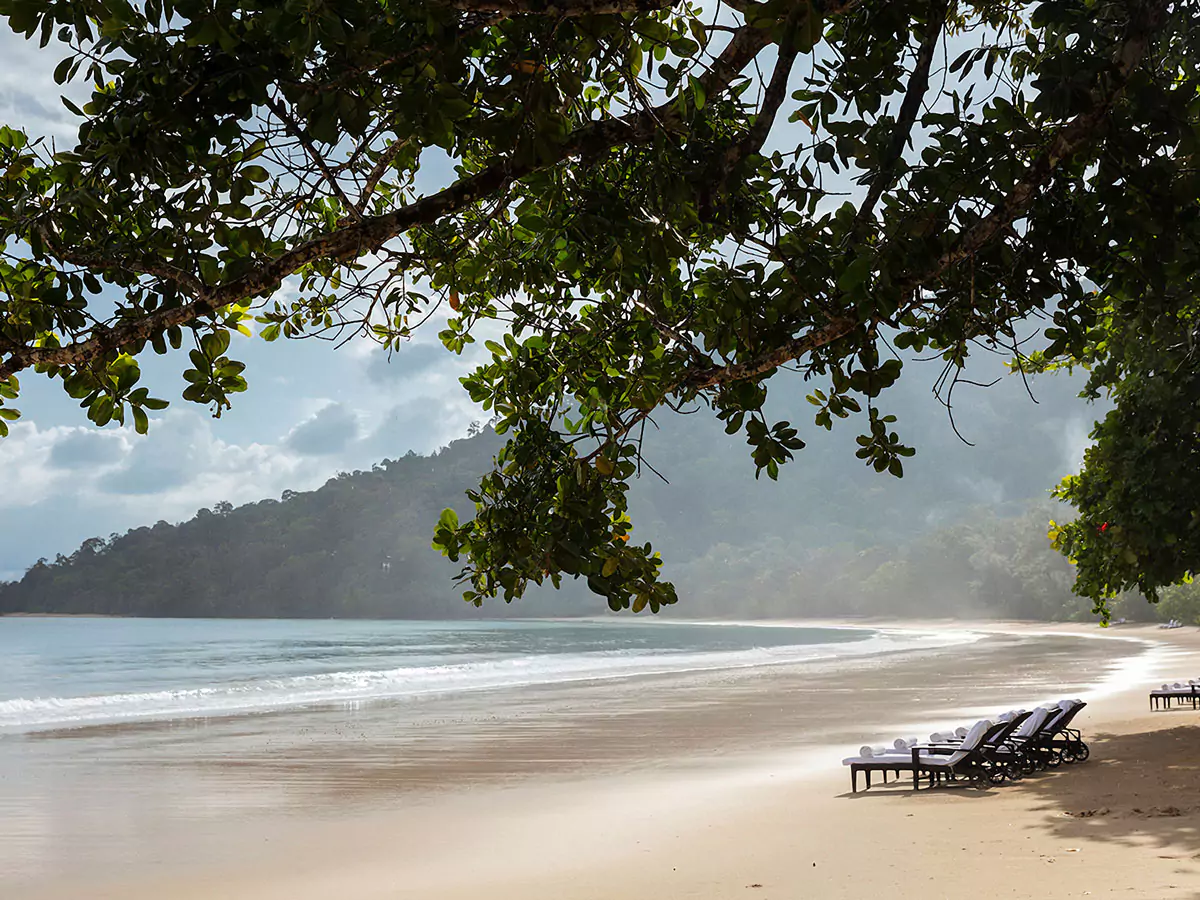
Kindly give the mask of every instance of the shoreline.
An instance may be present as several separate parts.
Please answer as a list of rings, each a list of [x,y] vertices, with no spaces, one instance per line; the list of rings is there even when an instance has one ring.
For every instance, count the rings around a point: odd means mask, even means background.
[[[465,791],[415,810],[371,813],[348,823],[298,822],[284,846],[265,845],[256,861],[215,871],[190,871],[185,862],[171,876],[124,880],[110,892],[53,890],[17,895],[45,900],[79,896],[148,899],[152,897],[315,900],[343,893],[355,900],[402,897],[463,900],[485,893],[496,900],[596,900],[613,897],[687,896],[712,900],[747,891],[763,897],[859,898],[893,892],[949,896],[976,891],[982,883],[1004,885],[995,895],[1035,898],[1114,894],[1143,897],[1200,897],[1200,870],[1192,856],[1200,854],[1200,806],[1181,805],[1200,785],[1200,713],[1149,713],[1145,695],[1153,682],[1200,676],[1200,631],[1125,625],[1113,632],[1079,624],[822,619],[761,623],[917,631],[955,630],[1019,636],[1072,636],[1141,643],[1145,651],[1120,657],[1144,661],[1142,667],[1108,672],[1094,687],[1080,724],[1093,748],[1092,761],[988,791],[938,790],[913,794],[909,785],[849,795],[841,745],[818,745],[754,758],[722,756],[703,769],[556,777],[532,784]],[[1183,761],[1164,755],[1183,747],[1190,751]],[[863,722],[863,741],[871,740],[871,723]]]

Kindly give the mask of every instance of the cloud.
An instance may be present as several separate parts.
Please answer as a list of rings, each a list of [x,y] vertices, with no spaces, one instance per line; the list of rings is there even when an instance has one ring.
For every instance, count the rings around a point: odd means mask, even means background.
[[[313,416],[293,428],[283,441],[286,447],[304,456],[319,456],[336,454],[344,450],[357,439],[359,432],[358,420],[354,413],[341,403],[330,403],[321,409]]]
[[[123,466],[99,480],[98,487],[104,492],[121,495],[151,495],[186,484],[195,470],[196,456],[202,445],[204,424],[193,412],[180,410],[169,413],[157,427],[153,440],[137,441]]]
[[[6,29],[0,29],[0,58],[6,62],[0,70],[0,121],[28,132],[32,136],[54,136],[61,139],[71,139],[76,134],[79,122],[62,105],[59,95],[66,95],[79,105],[86,102],[91,89],[82,77],[71,84],[60,86],[53,81],[53,71],[59,60],[71,52],[69,48],[55,40],[45,48],[39,48],[36,40],[29,40]]]
[[[428,413],[430,406],[429,398],[419,401],[414,401],[393,407],[363,441],[382,458],[398,458],[410,450],[427,446],[436,439],[433,434],[435,421]]]
[[[471,404],[438,396],[423,396],[396,405],[386,412],[375,427],[362,441],[362,450],[373,459],[401,457],[410,450],[420,453],[428,453],[464,434],[471,422],[485,418]]]
[[[52,445],[49,456],[50,466],[60,469],[76,469],[108,465],[119,461],[128,450],[128,445],[120,434],[112,431],[102,431],[82,426],[63,430],[67,432]]]
[[[15,114],[13,118],[19,121],[58,119],[58,115],[45,107],[36,96],[24,90],[12,86],[8,86],[0,91],[0,105]]]
[[[403,345],[389,356],[383,349],[377,348],[368,356],[364,371],[368,379],[377,383],[395,382],[421,374],[429,370],[452,363],[456,358],[440,344],[426,343],[412,343]]]
[[[0,510],[14,510],[32,506],[56,491],[65,479],[63,473],[52,468],[48,463],[56,443],[73,430],[65,427],[41,428],[34,422],[22,419],[13,426],[9,436],[0,440],[0,469],[4,474],[4,489],[0,494]],[[7,526],[16,521],[17,516],[11,513],[0,514],[0,524]]]

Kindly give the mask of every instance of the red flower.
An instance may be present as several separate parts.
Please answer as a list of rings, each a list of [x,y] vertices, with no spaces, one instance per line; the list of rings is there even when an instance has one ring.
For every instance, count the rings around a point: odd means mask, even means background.
[[[1099,527],[1098,531],[1102,533],[1107,530],[1109,526],[1109,522],[1105,522]]]

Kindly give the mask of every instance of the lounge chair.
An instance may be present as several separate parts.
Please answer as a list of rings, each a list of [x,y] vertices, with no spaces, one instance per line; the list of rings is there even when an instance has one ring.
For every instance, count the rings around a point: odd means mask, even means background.
[[[997,742],[1001,734],[1007,735],[1012,729],[1011,722],[992,723],[983,719],[970,728],[966,736],[959,743],[918,745],[910,748],[914,790],[919,789],[921,774],[928,776],[931,786],[944,780],[954,781],[963,776],[976,786],[1001,783],[1011,777],[1012,773],[1007,763],[996,755]]]
[[[929,775],[931,783],[936,779],[965,776],[975,783],[988,783],[991,763],[980,750],[980,746],[988,736],[989,732],[1007,728],[1008,723],[993,724],[990,720],[982,720],[970,728],[960,744],[914,744],[903,753],[895,748],[885,749],[884,753],[877,753],[876,748],[862,747],[859,756],[844,759],[843,764],[851,767],[852,792],[857,792],[857,774],[862,771],[866,777],[866,788],[870,789],[872,772],[882,772],[886,783],[887,773],[912,772],[915,789],[923,773]]]
[[[1090,757],[1090,750],[1078,730],[1069,727],[1072,720],[1087,704],[1080,700],[1063,700],[1050,709],[1050,714],[1036,733],[1015,742],[1021,752],[1029,755],[1039,767],[1056,767],[1062,763],[1081,763]]]
[[[1047,720],[1058,713],[1057,708],[1054,713],[1048,707],[1038,707],[1028,713],[1022,721],[1008,735],[998,754],[1016,766],[1023,775],[1032,774],[1039,766],[1039,755],[1030,751],[1033,745],[1029,742],[1045,728]]]
[[[1149,697],[1151,709],[1170,708],[1173,702],[1181,705],[1184,701],[1190,701],[1193,709],[1200,707],[1200,687],[1194,683],[1184,684],[1178,682],[1173,685],[1163,684],[1160,690],[1151,691]]]

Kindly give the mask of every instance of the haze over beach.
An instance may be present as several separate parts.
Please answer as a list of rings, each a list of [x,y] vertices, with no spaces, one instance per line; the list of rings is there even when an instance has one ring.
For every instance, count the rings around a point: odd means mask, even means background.
[[[284,4],[228,0],[0,0],[0,645],[0,899],[22,900],[651,900],[1125,897],[1200,900],[1200,214],[1200,21],[1194,0],[909,0],[291,0]]]

